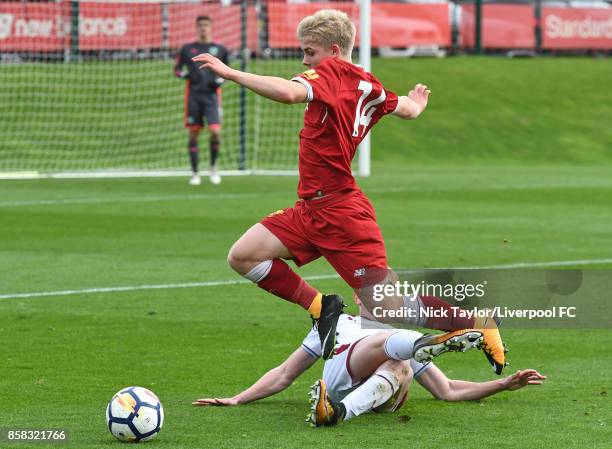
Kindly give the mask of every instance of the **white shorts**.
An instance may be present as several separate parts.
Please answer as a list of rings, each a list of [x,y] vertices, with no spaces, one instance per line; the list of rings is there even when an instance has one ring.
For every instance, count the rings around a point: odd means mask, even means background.
[[[349,345],[347,349],[336,355],[331,359],[325,362],[323,373],[323,379],[325,382],[328,390],[328,394],[336,401],[340,401],[346,396],[369,378],[359,379],[355,378],[351,372],[350,367],[350,358],[355,347],[367,336],[363,337]],[[425,364],[417,362],[413,359],[409,360],[412,370],[414,379],[416,379],[432,365],[431,363]]]
[[[397,329],[379,326],[371,328],[362,325],[362,318],[344,314],[339,318],[337,329],[337,344],[333,357],[325,362],[323,373],[323,379],[327,385],[328,393],[335,400],[339,401],[367,379],[355,379],[350,370],[350,359],[354,349],[359,342],[368,336],[383,332],[391,334]],[[304,340],[302,346],[310,355],[317,358],[321,356],[320,343],[317,331],[313,329]],[[415,379],[433,364],[421,364],[411,358],[410,363]]]

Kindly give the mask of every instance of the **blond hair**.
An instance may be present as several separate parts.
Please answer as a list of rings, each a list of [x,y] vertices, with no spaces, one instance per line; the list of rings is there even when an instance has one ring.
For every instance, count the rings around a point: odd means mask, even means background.
[[[324,9],[304,18],[299,24],[297,30],[297,37],[302,42],[312,42],[325,48],[329,48],[334,44],[339,45],[342,56],[350,56],[353,48],[356,31],[355,25],[351,21],[346,13],[338,10]]]

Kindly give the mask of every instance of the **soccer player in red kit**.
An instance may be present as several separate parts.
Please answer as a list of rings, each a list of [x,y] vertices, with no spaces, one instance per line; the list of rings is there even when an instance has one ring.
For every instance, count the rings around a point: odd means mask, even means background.
[[[322,10],[301,20],[297,30],[304,56],[302,61],[309,69],[290,80],[271,76],[261,76],[232,69],[210,54],[201,54],[192,59],[222,78],[236,82],[263,96],[282,103],[307,103],[303,128],[300,133],[298,200],[294,206],[275,212],[250,228],[231,248],[227,259],[233,269],[262,288],[282,298],[300,305],[310,313],[317,322],[323,358],[330,358],[334,348],[337,319],[342,312],[343,300],[337,295],[323,295],[294,272],[282,259],[292,259],[299,267],[323,256],[355,291],[366,305],[372,304],[369,296],[373,286],[390,280],[384,243],[372,204],[357,185],[351,171],[351,163],[358,145],[369,131],[383,116],[392,114],[404,119],[416,119],[426,108],[430,92],[426,85],[418,84],[404,97],[384,88],[377,78],[350,61],[355,37],[355,27],[346,14],[335,10]],[[497,327],[490,323],[483,331],[483,350],[499,372],[504,363],[504,351]],[[454,323],[415,319],[409,323],[437,329],[452,330],[474,327],[483,324],[473,319],[456,319]],[[417,298],[391,298],[415,307],[433,307],[450,309],[450,305],[437,298],[424,296]]]

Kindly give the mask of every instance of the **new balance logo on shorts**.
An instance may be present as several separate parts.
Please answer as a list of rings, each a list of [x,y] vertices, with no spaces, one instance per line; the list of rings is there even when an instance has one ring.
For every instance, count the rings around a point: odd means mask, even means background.
[[[364,268],[358,268],[360,269],[355,269],[354,273],[354,277],[360,277],[365,275],[366,269]]]

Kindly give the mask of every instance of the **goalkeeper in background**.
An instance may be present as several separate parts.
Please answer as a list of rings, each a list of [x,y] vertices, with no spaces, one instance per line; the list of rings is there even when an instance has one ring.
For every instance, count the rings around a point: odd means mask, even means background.
[[[209,143],[210,153],[210,179],[213,184],[219,184],[221,179],[217,169],[217,160],[220,147],[221,114],[221,86],[225,80],[209,70],[199,70],[198,66],[191,58],[202,53],[208,53],[214,55],[226,64],[228,63],[228,52],[225,47],[212,41],[212,19],[208,16],[198,16],[196,20],[197,41],[183,45],[177,56],[174,71],[175,75],[186,80],[185,101],[185,126],[188,130],[188,151],[193,175],[189,181],[190,185],[199,185],[201,181],[198,170],[199,160],[199,152],[198,139],[205,118],[210,137]]]

